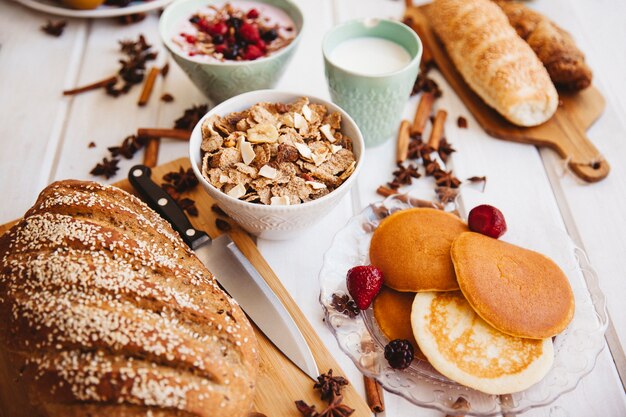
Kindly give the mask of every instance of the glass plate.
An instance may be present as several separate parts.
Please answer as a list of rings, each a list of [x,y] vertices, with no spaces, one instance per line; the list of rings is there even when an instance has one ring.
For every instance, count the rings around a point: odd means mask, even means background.
[[[460,412],[451,407],[460,396],[470,402],[470,411],[462,414],[478,416],[494,416],[504,413],[517,414],[536,407],[548,405],[564,393],[574,389],[582,377],[590,372],[604,346],[604,334],[608,322],[605,298],[599,287],[596,274],[589,264],[585,253],[575,245],[566,233],[556,228],[510,227],[501,239],[542,253],[553,259],[562,269],[568,277],[574,293],[576,306],[573,320],[567,328],[554,339],[555,357],[553,367],[541,381],[525,391],[509,395],[489,395],[461,385],[444,377],[426,362],[416,359],[407,370],[399,371],[392,369],[384,358],[384,346],[388,341],[379,329],[374,319],[371,307],[352,320],[331,307],[333,293],[346,294],[345,274],[352,266],[369,264],[369,244],[373,232],[381,220],[395,211],[424,205],[424,202],[405,195],[397,195],[369,206],[360,214],[352,218],[343,229],[338,232],[325,256],[320,275],[321,288],[320,301],[323,305],[327,324],[335,335],[340,347],[363,373],[378,380],[385,389],[402,396],[416,405],[440,410],[453,415]]]

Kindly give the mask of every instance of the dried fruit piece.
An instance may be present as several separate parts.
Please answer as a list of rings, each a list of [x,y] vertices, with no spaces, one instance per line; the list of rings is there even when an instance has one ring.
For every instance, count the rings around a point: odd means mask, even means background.
[[[414,351],[413,347],[409,341],[404,339],[395,339],[386,345],[384,351],[384,355],[391,367],[398,370],[405,369],[410,365],[414,357]]]
[[[498,209],[490,205],[479,205],[471,210],[468,217],[468,225],[471,230],[497,239],[505,233],[507,229],[506,221],[502,212]]]
[[[357,266],[350,269],[347,274],[347,287],[348,291],[360,309],[364,310],[368,308],[372,302],[374,298],[379,292],[384,281],[382,271],[378,268],[371,265],[365,266]]]
[[[268,124],[257,124],[257,125],[247,130],[248,141],[252,143],[275,143],[278,139],[278,131],[274,125]]]

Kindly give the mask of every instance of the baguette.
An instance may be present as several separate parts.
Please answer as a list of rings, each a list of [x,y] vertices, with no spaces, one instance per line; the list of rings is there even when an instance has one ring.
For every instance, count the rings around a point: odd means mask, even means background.
[[[535,126],[547,121],[556,111],[558,104],[558,94],[546,70],[528,44],[519,37],[500,8],[489,0],[434,0],[428,11],[432,26],[444,45],[452,61],[469,86],[489,105],[514,124],[522,126]]]
[[[210,273],[168,224],[138,199],[119,189],[90,182],[68,180],[55,183],[46,188],[24,218],[0,239],[0,349],[17,376],[15,382],[27,390],[34,416],[178,416],[219,417],[244,416],[252,405],[258,363],[256,339],[250,324],[237,304],[222,291]]]
[[[523,38],[533,50],[546,68],[554,84],[560,87],[571,90],[581,90],[591,85],[592,77],[592,72],[586,63],[584,55],[578,48],[570,34],[557,25],[548,18],[520,3],[501,0],[497,2],[507,16],[510,23],[516,30],[519,36]]]

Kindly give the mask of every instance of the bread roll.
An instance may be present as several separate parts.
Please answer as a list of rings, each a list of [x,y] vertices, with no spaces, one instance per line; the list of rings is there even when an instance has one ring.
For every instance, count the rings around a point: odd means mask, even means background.
[[[560,87],[573,90],[580,90],[588,87],[592,80],[592,71],[586,64],[584,54],[579,50],[570,34],[543,15],[518,2],[504,1],[498,1],[497,3],[507,15],[510,23],[516,30],[519,36],[523,38],[533,50],[546,68],[554,84]]]
[[[0,239],[0,347],[9,367],[17,371],[16,383],[26,387],[32,405],[42,416],[171,416],[228,417],[245,415],[252,405],[258,362],[256,340],[250,324],[237,304],[222,291],[211,274],[167,223],[138,199],[119,189],[94,183],[69,180],[55,183],[45,189],[23,219]]]
[[[469,86],[489,105],[514,124],[522,126],[534,126],[547,121],[556,111],[558,104],[558,95],[545,68],[529,46],[517,34],[500,8],[489,0],[435,0],[429,8],[428,12],[433,28],[445,46],[452,61]]]

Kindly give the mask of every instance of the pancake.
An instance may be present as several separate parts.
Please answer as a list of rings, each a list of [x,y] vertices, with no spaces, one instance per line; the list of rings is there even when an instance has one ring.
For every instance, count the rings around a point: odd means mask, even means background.
[[[375,319],[381,331],[389,341],[396,339],[406,339],[413,345],[415,356],[420,359],[427,360],[421,352],[413,334],[411,323],[411,311],[415,293],[401,292],[396,291],[384,285],[381,290],[374,300],[373,305],[373,311]]]
[[[429,292],[416,294],[412,309],[411,321],[416,340],[432,366],[445,376],[461,384],[489,394],[499,395],[523,391],[539,381],[547,374],[553,363],[553,347],[550,339],[537,340],[513,337],[496,330],[478,316],[465,299],[460,291],[453,292]]]
[[[574,314],[574,296],[567,278],[563,272],[553,261],[542,254],[472,232],[467,232],[458,237],[452,245],[451,254],[460,288],[468,302],[483,319],[497,329],[512,336],[541,339],[554,336],[566,328]]]
[[[427,208],[415,208],[397,212],[384,219],[373,234],[370,245],[370,262],[382,270],[386,285],[398,291],[409,292],[432,291],[447,291],[459,289],[450,255],[450,247],[453,240],[462,233],[468,231],[467,225],[454,215],[439,210]]]

